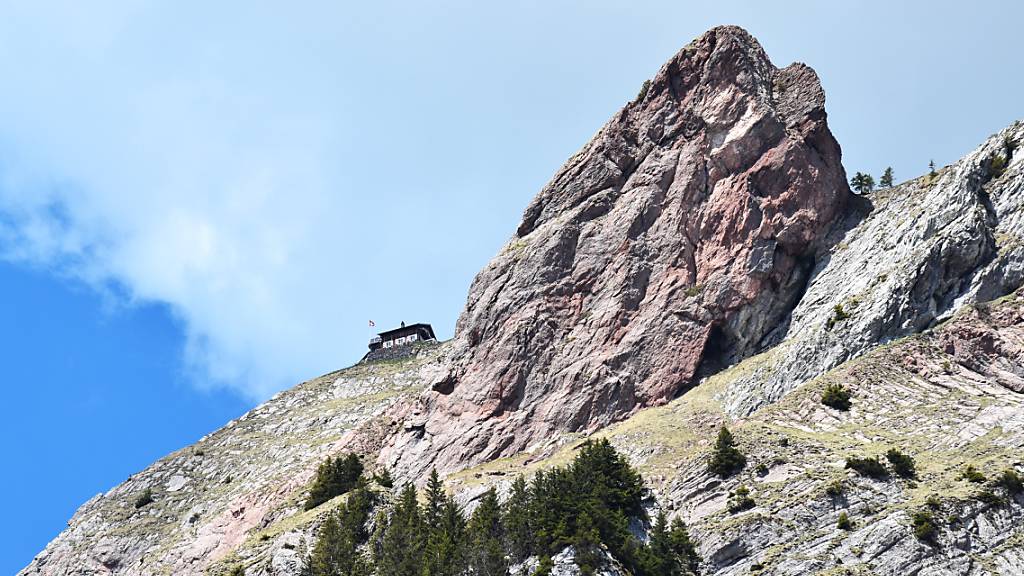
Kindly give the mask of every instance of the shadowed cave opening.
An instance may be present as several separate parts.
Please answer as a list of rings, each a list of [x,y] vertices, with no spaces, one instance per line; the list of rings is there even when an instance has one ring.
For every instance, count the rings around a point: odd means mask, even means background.
[[[737,338],[719,323],[715,323],[712,327],[703,347],[701,358],[690,385],[680,390],[678,394],[685,392],[703,378],[713,375],[732,366],[737,360]]]

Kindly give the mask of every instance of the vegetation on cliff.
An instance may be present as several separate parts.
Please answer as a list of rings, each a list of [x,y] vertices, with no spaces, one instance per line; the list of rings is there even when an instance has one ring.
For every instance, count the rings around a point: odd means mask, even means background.
[[[390,507],[380,498],[374,497],[361,479],[345,504],[331,513],[321,526],[306,571],[311,576],[364,576],[373,573],[392,576],[506,575],[510,566],[534,558],[541,574],[554,555],[571,545],[582,574],[594,574],[604,561],[604,549],[637,576],[693,574],[698,564],[697,552],[682,521],[659,514],[649,531],[649,542],[643,543],[630,529],[631,523],[648,523],[644,502],[648,492],[639,473],[605,440],[584,443],[571,464],[538,473],[529,483],[521,476],[515,480],[504,503],[493,488],[483,493],[468,521],[461,507],[445,492],[436,471],[431,474],[421,504],[414,486],[405,484]],[[373,534],[368,536],[366,527],[374,507],[377,511]]]

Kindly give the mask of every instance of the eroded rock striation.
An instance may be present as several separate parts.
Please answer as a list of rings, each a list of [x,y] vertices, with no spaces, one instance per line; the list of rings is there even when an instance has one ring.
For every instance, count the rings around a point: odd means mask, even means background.
[[[1024,123],[1017,122],[989,139],[958,162],[935,173],[869,195],[870,213],[844,235],[825,259],[820,260],[805,294],[794,310],[784,338],[772,355],[747,377],[735,382],[723,395],[731,414],[741,416],[777,399],[801,383],[884,342],[930,328],[968,304],[998,298],[1016,289],[1024,280],[1024,180],[1021,154],[1014,143],[1024,141]],[[995,158],[1001,158],[1005,166],[993,170]]]
[[[422,399],[423,428],[399,437],[384,458],[416,476],[430,464],[446,470],[520,451],[558,431],[593,429],[627,415],[639,407],[665,402],[694,384],[697,378],[771,346],[803,291],[816,262],[827,252],[829,235],[841,221],[851,196],[840,159],[840,148],[827,127],[823,93],[815,72],[801,63],[777,70],[754,38],[735,26],[711,29],[673,57],[633,101],[614,116],[585,147],[566,164],[529,205],[513,238],[473,282],[456,334],[448,369]]]

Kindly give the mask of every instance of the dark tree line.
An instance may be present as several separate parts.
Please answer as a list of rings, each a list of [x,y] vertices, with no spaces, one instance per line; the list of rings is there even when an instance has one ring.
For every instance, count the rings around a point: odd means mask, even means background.
[[[538,473],[529,483],[521,476],[515,479],[503,503],[492,488],[483,495],[468,520],[460,506],[445,492],[436,471],[430,475],[421,505],[414,486],[407,484],[400,491],[393,506],[384,506],[361,478],[346,502],[324,521],[308,563],[309,576],[449,576],[507,576],[510,566],[532,557],[539,559],[538,576],[550,573],[552,556],[569,546],[575,547],[577,563],[585,574],[592,574],[601,565],[604,547],[635,576],[680,576],[696,573],[699,558],[685,526],[678,518],[670,523],[662,512],[650,526],[648,543],[641,542],[630,529],[630,522],[649,522],[642,502],[647,492],[641,477],[606,439],[584,443],[571,464]],[[366,533],[373,515],[373,534]]]

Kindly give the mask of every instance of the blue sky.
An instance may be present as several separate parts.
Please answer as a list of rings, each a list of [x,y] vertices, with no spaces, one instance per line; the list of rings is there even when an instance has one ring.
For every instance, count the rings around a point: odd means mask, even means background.
[[[679,48],[714,24],[740,23],[758,37],[777,65],[804,60],[819,72],[827,93],[831,126],[843,147],[846,170],[876,173],[891,164],[899,180],[921,174],[932,157],[941,165],[955,160],[990,134],[1021,117],[1018,25],[1024,15],[1015,2],[987,2],[983,8],[946,2],[775,3],[749,2],[546,2],[319,3],[183,2],[0,2],[0,344],[5,400],[0,406],[0,431],[13,452],[0,479],[0,506],[11,520],[0,527],[0,573],[13,573],[58,532],[79,504],[166,453],[199,438],[282,387],[356,361],[365,347],[369,318],[384,328],[402,321],[431,321],[441,337],[450,337],[471,278],[511,234],[525,205],[565,159],[581,146]]]

